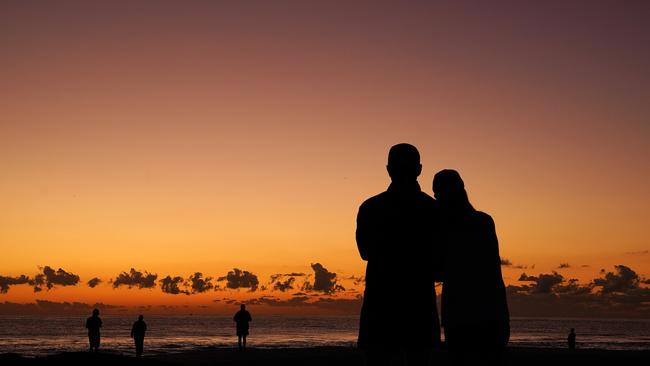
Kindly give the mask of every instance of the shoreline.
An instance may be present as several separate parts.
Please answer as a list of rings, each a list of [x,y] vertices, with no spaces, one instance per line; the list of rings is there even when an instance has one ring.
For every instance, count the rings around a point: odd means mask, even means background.
[[[318,366],[325,365],[349,366],[364,365],[362,352],[353,347],[313,347],[311,348],[250,348],[243,352],[230,348],[207,348],[174,353],[154,354],[146,354],[141,359],[116,351],[106,350],[97,354],[85,352],[66,352],[45,356],[28,357],[13,353],[0,354],[0,365],[84,365],[93,364],[93,366],[118,364],[125,365],[206,365],[210,364],[229,365],[277,365],[288,366],[299,365]],[[509,347],[507,353],[507,365],[580,365],[584,364],[595,365],[650,365],[650,350],[625,350],[581,349],[573,350],[554,348]],[[449,365],[448,358],[445,349],[435,352],[433,365]]]

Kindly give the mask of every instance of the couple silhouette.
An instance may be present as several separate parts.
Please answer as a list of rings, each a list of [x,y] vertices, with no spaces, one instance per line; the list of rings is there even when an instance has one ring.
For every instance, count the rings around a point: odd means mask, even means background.
[[[445,343],[454,365],[477,364],[499,365],[509,339],[509,314],[501,271],[498,244],[494,223],[489,215],[474,209],[470,202],[459,173],[453,170],[442,170],[435,175],[433,182],[434,199],[422,191],[417,180],[422,170],[418,149],[409,144],[397,144],[389,150],[387,170],[392,182],[386,191],[365,201],[358,210],[356,239],[361,258],[366,261],[366,285],[360,319],[358,347],[364,351],[368,366],[395,364],[426,365],[431,361],[433,350],[441,346],[441,325],[444,329]],[[436,302],[435,282],[442,282],[441,317],[439,321]]]

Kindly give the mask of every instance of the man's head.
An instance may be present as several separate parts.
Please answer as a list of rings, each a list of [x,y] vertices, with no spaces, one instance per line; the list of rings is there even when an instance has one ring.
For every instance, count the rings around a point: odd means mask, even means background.
[[[99,313],[99,309],[95,308],[92,313],[94,317],[95,316],[98,316],[100,312]]]
[[[143,315],[139,315],[138,318],[138,320],[142,321],[143,319]]]
[[[241,310],[245,310],[246,307],[245,304],[241,304],[240,307]]]
[[[389,152],[388,159],[387,170],[393,182],[415,181],[420,174],[422,169],[420,161],[420,154],[415,146],[406,143],[403,143],[392,146]]]

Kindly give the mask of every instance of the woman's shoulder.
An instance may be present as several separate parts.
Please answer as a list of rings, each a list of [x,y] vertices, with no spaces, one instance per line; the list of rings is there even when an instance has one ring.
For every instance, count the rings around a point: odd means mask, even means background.
[[[488,214],[484,212],[480,211],[475,211],[475,218],[479,223],[490,226],[494,227],[494,222],[491,216]]]

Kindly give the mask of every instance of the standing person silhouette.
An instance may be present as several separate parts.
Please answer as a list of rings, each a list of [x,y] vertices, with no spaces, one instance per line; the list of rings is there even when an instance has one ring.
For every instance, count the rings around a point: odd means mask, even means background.
[[[246,339],[249,333],[249,324],[252,320],[250,313],[246,309],[245,304],[240,304],[240,310],[234,315],[233,319],[236,323],[236,333],[238,337],[238,346],[239,350],[245,350],[246,346]]]
[[[134,339],[136,351],[136,357],[141,357],[143,352],[145,333],[147,329],[147,325],[143,320],[143,315],[139,315],[137,321],[133,323],[131,331],[131,337]]]
[[[88,330],[89,345],[90,347],[89,352],[98,352],[100,344],[100,329],[102,326],[102,321],[99,317],[99,310],[95,308],[92,313],[91,317],[87,318],[85,326]]]
[[[413,145],[403,143],[394,146],[389,150],[387,170],[392,182],[386,191],[368,199],[360,206],[357,218],[356,239],[361,258],[367,262],[366,273],[366,283],[360,318],[358,346],[365,354],[366,364],[370,366],[391,364],[394,359],[399,359],[410,365],[428,365],[431,350],[440,343],[440,330],[436,304],[435,283],[441,266],[437,263],[436,234],[437,206],[435,200],[420,189],[417,179],[422,169],[419,152]]]
[[[434,195],[441,209],[441,220],[444,226],[443,235],[444,244],[443,275],[444,279],[441,304],[441,321],[444,329],[446,343],[450,351],[453,365],[468,365],[481,364],[496,365],[501,362],[509,339],[509,314],[499,255],[498,241],[493,220],[489,215],[474,209],[469,200],[459,173],[453,170],[442,170],[435,175],[433,182]]]
[[[576,334],[574,328],[571,328],[568,337],[567,336],[568,347],[570,350],[574,350],[576,346]]]

